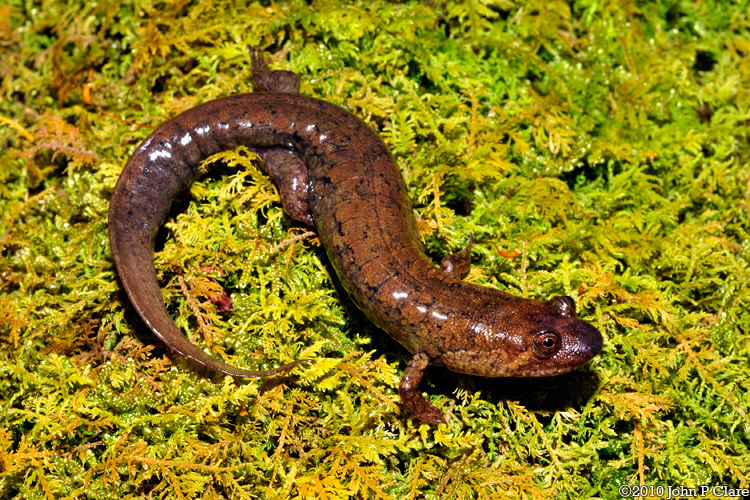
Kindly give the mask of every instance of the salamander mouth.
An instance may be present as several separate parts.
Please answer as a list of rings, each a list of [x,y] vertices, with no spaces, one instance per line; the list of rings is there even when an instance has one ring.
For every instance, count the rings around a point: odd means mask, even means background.
[[[586,365],[592,359],[587,359],[575,364],[567,364],[563,366],[540,367],[522,370],[518,374],[510,375],[510,376],[533,377],[550,377],[560,375],[574,371]]]
[[[586,342],[580,343],[572,348],[564,349],[554,356],[546,359],[540,359],[532,352],[510,359],[506,350],[501,348],[489,350],[460,350],[445,352],[438,358],[432,360],[433,364],[441,364],[454,371],[467,374],[486,377],[547,377],[559,375],[573,371],[585,365],[593,359],[602,349],[602,337],[595,328],[588,326],[596,333]]]

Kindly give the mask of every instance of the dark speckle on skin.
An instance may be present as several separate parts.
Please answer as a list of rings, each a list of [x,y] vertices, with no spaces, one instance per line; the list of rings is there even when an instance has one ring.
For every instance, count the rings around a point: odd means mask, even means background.
[[[156,233],[173,199],[199,175],[199,160],[213,153],[243,144],[261,153],[265,168],[279,184],[285,211],[305,224],[314,225],[342,284],[366,315],[415,355],[406,369],[398,391],[407,408],[417,417],[432,424],[446,422],[441,412],[427,401],[418,388],[425,369],[430,364],[442,365],[454,371],[489,377],[549,376],[569,372],[589,362],[602,348],[602,335],[592,326],[576,317],[573,299],[556,297],[545,302],[516,297],[498,290],[460,281],[461,273],[468,269],[468,251],[451,256],[440,270],[424,255],[411,204],[402,178],[387,148],[373,131],[359,119],[331,103],[298,95],[299,82],[294,73],[269,71],[258,49],[251,49],[255,86],[270,92],[236,95],[209,102],[180,114],[157,129],[127,161],[113,193],[109,213],[110,243],[121,281],[137,312],[153,332],[175,351],[206,366],[236,377],[265,376],[288,368],[257,372],[240,369],[215,359],[190,343],[166,312],[153,263],[153,247]]]

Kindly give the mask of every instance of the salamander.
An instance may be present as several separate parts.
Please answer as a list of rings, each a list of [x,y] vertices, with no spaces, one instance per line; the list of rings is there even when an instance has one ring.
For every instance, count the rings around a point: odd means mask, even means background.
[[[583,366],[601,351],[603,341],[599,330],[576,316],[574,299],[558,295],[546,301],[528,299],[460,280],[469,268],[471,243],[462,252],[446,257],[438,268],[425,254],[405,184],[391,154],[375,132],[358,118],[330,102],[299,95],[299,77],[290,71],[270,71],[259,49],[251,47],[252,78],[259,92],[229,96],[201,104],[164,123],[139,145],[124,167],[112,195],[108,216],[110,244],[119,277],[134,307],[147,326],[174,351],[205,366],[236,377],[268,376],[295,364],[268,371],[250,371],[235,367],[214,358],[191,343],[175,324],[166,310],[156,274],[153,257],[154,239],[174,198],[188,187],[198,175],[201,160],[214,153],[244,145],[258,153],[267,172],[277,183],[284,209],[289,216],[316,229],[337,276],[354,302],[376,326],[388,333],[413,354],[398,387],[405,407],[422,422],[445,423],[443,413],[425,399],[419,388],[427,365],[441,365],[457,372],[487,377],[536,377],[562,374]]]

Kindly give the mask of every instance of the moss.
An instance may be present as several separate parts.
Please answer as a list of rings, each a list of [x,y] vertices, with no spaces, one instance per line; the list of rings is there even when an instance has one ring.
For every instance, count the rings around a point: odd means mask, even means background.
[[[750,297],[750,143],[750,25],[747,2],[515,2],[503,0],[413,2],[157,3],[10,0],[0,8],[0,262],[0,497],[25,498],[618,498],[618,485],[749,487]],[[428,252],[436,258],[460,248],[473,235],[475,264],[468,279],[539,299],[563,293],[577,298],[580,315],[596,324],[606,337],[604,353],[581,372],[549,380],[485,380],[432,369],[424,389],[449,416],[449,426],[423,426],[403,413],[396,386],[409,354],[364,319],[342,292],[315,237],[283,215],[275,188],[246,151],[227,152],[212,160],[220,164],[177,203],[162,233],[156,262],[169,312],[198,345],[239,366],[259,369],[311,356],[316,362],[279,377],[240,384],[200,371],[168,353],[136,317],[117,280],[107,239],[107,202],[122,165],[139,141],[167,118],[202,101],[250,90],[248,43],[265,47],[274,66],[299,72],[305,92],[343,106],[372,125],[393,151],[415,204]],[[82,92],[91,83],[91,105]]]

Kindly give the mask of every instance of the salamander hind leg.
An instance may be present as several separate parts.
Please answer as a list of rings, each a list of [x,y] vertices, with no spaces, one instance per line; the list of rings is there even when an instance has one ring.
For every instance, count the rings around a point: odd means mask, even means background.
[[[470,269],[471,259],[470,252],[473,241],[473,237],[470,237],[467,246],[462,250],[454,254],[449,255],[442,259],[440,264],[441,270],[450,276],[456,279],[461,279],[467,275]]]
[[[301,159],[292,151],[285,149],[268,149],[257,151],[263,161],[263,167],[273,178],[277,185],[285,212],[294,219],[304,223],[309,226],[315,226],[309,202],[309,176],[307,167]],[[290,71],[271,71],[260,48],[256,46],[249,46],[252,65],[253,82],[258,90],[264,92],[277,92],[295,94],[299,94],[300,82],[298,75]]]
[[[249,46],[252,66],[252,74],[253,82],[259,91],[288,93],[293,94],[298,94],[300,89],[300,81],[299,77],[295,72],[280,70],[271,71],[259,46]]]
[[[424,374],[425,370],[429,363],[429,357],[423,352],[417,352],[408,365],[400,382],[399,389],[399,394],[406,408],[419,419],[425,422],[435,424],[446,423],[445,419],[441,411],[426,400],[420,391],[419,386]]]
[[[257,151],[263,162],[263,167],[273,178],[277,185],[285,212],[292,218],[312,227],[314,222],[309,200],[309,175],[307,167],[294,152],[282,148]]]

